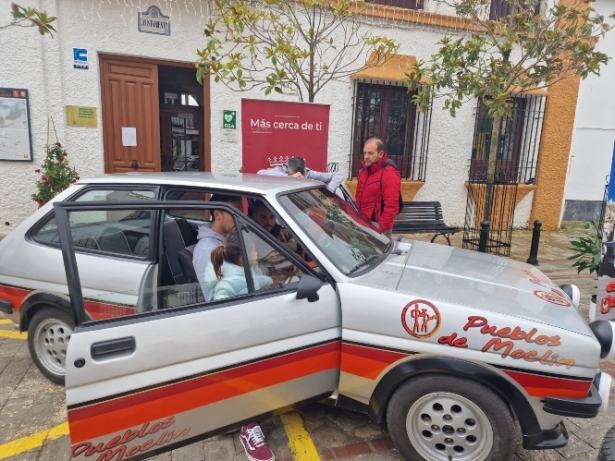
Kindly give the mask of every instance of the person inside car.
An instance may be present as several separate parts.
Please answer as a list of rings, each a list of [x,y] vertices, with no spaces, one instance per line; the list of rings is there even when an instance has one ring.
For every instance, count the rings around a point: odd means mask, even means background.
[[[229,213],[220,209],[212,210],[212,222],[201,224],[198,229],[198,241],[193,251],[193,264],[198,280],[201,285],[202,290],[205,301],[211,301],[213,296],[212,290],[208,288],[205,282],[205,271],[207,266],[211,261],[211,251],[222,244],[224,239],[235,227],[233,216]],[[222,194],[213,194],[209,201],[224,202],[243,212],[241,198]]]
[[[250,218],[270,233],[275,238],[284,244],[293,251],[296,251],[297,247],[296,241],[288,231],[278,224],[276,216],[273,212],[264,202],[258,200],[253,203]]]
[[[205,271],[205,284],[213,293],[213,300],[224,299],[242,295],[248,294],[248,289],[245,270],[246,266],[243,261],[241,245],[238,233],[232,230],[225,238],[223,243],[212,250],[211,255],[211,262],[207,267]],[[273,284],[272,278],[264,275],[257,274],[256,271],[252,270],[252,277],[254,284],[254,289],[257,291]],[[250,260],[246,267],[251,268],[256,262],[256,252],[253,245],[248,245],[247,249]]]

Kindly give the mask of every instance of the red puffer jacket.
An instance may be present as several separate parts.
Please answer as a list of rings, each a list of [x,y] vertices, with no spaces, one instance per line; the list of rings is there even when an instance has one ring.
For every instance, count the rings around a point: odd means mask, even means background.
[[[379,223],[381,232],[392,229],[394,220],[399,211],[399,202],[401,182],[400,174],[397,170],[393,161],[388,159],[386,152],[383,157],[378,163],[366,168],[364,162],[362,162],[362,167],[358,175],[358,181],[355,200],[359,208],[368,218],[372,218]]]

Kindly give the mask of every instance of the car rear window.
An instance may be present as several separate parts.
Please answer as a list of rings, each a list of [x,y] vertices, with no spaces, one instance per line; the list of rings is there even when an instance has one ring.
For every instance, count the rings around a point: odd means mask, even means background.
[[[150,211],[142,212],[127,210],[120,211],[91,211],[74,215],[71,222],[73,241],[76,251],[82,250],[147,259],[149,255],[149,238],[151,223]],[[92,201],[103,201],[107,202],[126,201],[151,200],[155,198],[155,191],[149,190],[111,189],[105,190],[97,189],[87,191],[74,200],[79,202]],[[39,243],[50,245],[59,245],[59,237],[55,218],[52,213],[32,234],[32,238]]]

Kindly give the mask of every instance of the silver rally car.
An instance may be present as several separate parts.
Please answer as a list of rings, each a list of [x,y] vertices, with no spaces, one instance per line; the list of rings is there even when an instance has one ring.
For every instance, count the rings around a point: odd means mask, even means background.
[[[330,398],[338,406],[367,413],[376,423],[386,424],[398,451],[408,460],[511,460],[519,426],[525,449],[551,449],[566,445],[568,438],[562,417],[593,418],[607,407],[611,376],[599,372],[599,361],[612,356],[613,324],[601,320],[588,326],[577,311],[579,292],[573,285],[558,287],[534,267],[511,260],[435,244],[384,238],[349,202],[327,191],[320,183],[292,178],[189,172],[177,173],[111,175],[78,182],[30,217],[0,242],[0,311],[28,332],[29,349],[39,369],[49,378],[66,386],[72,456],[77,460],[138,460],[188,444],[291,406]],[[206,301],[191,261],[199,233],[208,231],[211,212],[217,208],[231,215],[243,246],[246,294],[224,299]],[[294,238],[283,244],[250,218],[259,201]],[[216,192],[242,199],[244,210],[208,200]],[[256,274],[271,280],[255,284]]]

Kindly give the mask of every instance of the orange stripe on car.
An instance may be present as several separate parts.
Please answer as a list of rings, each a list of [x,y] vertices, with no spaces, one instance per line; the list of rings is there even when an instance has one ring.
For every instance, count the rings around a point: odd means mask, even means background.
[[[141,392],[68,411],[71,441],[73,444],[143,424],[147,422],[188,411],[220,401],[320,372],[338,368],[340,360],[340,343],[336,342],[292,353],[258,362]]]
[[[549,396],[556,397],[586,398],[593,382],[590,378],[584,379],[576,379],[568,377],[557,377],[506,369],[501,370],[520,385],[521,385],[530,396],[542,398]],[[411,353],[406,354],[399,352],[386,350],[365,346],[343,343],[341,366],[342,371],[374,381],[388,366],[401,359],[407,358]]]
[[[530,396],[542,398],[547,397],[560,397],[583,398],[587,397],[593,381],[590,378],[583,380],[561,377],[563,378],[503,369],[502,371],[512,378],[523,387]]]
[[[347,343],[343,343],[342,348],[341,371],[372,380],[374,380],[379,376],[381,372],[393,363],[399,360],[406,358],[412,354],[384,350],[370,347],[359,346]]]
[[[15,311],[19,311],[22,303],[26,296],[30,294],[32,290],[28,290],[5,285],[0,285],[0,298],[2,298],[11,301],[12,304]]]
[[[102,303],[94,301],[84,300],[84,307],[88,314],[95,320],[101,320],[105,319],[136,314],[138,312],[136,308],[132,307],[125,307],[121,305],[117,305]]]

